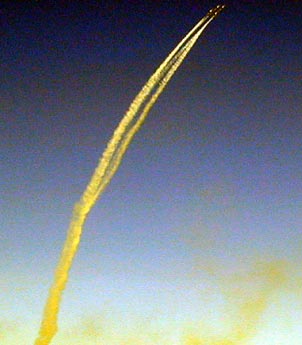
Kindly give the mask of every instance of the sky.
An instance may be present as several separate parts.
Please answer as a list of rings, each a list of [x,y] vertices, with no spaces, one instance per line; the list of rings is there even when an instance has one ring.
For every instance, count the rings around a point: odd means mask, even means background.
[[[116,175],[89,215],[61,306],[58,333],[52,344],[112,344],[214,345],[223,344],[298,345],[301,338],[302,296],[301,286],[302,204],[301,120],[302,3],[298,1],[228,1],[226,8],[206,29],[151,111],[143,127],[135,137]],[[213,1],[141,2],[88,1],[80,2],[28,1],[22,3],[6,2],[0,5],[0,138],[1,155],[0,174],[0,344],[33,344],[38,332],[47,295],[66,235],[74,203],[80,198],[111,135],[136,94],[167,55],[193,26],[217,3]],[[240,338],[238,330],[247,335]]]

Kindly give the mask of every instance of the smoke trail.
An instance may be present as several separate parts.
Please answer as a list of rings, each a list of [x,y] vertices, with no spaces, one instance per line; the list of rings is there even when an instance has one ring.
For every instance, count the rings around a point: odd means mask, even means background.
[[[171,78],[185,58],[207,25],[220,13],[224,6],[217,6],[206,15],[185,37],[170,54],[151,77],[133,101],[125,115],[118,126],[108,144],[90,181],[79,202],[75,204],[67,236],[59,262],[56,270],[53,284],[50,289],[47,301],[45,307],[42,321],[38,337],[35,342],[35,345],[48,345],[51,341],[57,331],[57,320],[62,294],[65,288],[68,278],[69,271],[78,248],[82,232],[83,226],[90,211],[100,196],[103,192],[118,168],[124,155],[134,136],[141,126],[155,102]],[[141,108],[142,108],[140,115],[138,115]],[[137,118],[136,123],[132,123]]]
[[[124,135],[123,139],[120,140],[114,154],[115,156],[111,159],[110,166],[112,166],[108,168],[108,172],[100,182],[98,193],[102,193],[108,184],[118,168],[121,162],[122,158],[124,154],[131,142],[133,137],[137,132],[140,128],[145,120],[149,112],[159,96],[167,85],[169,81],[178,68],[185,58],[199,37],[202,32],[209,23],[213,18],[209,18],[211,19],[198,31],[194,35],[189,42],[184,45],[181,49],[181,51],[176,54],[171,63],[169,62],[171,65],[165,75],[163,74],[162,78],[157,80],[157,90],[153,94],[146,96],[151,98],[145,102],[145,105],[140,115],[135,122]]]
[[[114,152],[111,156],[109,161],[104,161],[96,168],[95,173],[96,174],[102,164],[104,170],[107,170],[102,177],[98,181],[99,184],[96,198],[103,192],[121,163],[121,160],[133,137],[142,125],[150,110],[165,87],[171,78],[185,58],[205,28],[222,10],[226,6],[216,6],[191,30],[169,55],[147,82],[139,94],[135,98],[126,114],[119,125],[111,140],[114,141],[116,135],[119,130],[123,131],[119,141],[116,140],[114,144]],[[145,104],[140,116],[138,116],[139,108],[143,106]],[[131,125],[129,129],[124,128],[129,126],[137,117],[136,123]],[[109,149],[111,142],[107,145]],[[156,91],[152,90],[157,87]]]

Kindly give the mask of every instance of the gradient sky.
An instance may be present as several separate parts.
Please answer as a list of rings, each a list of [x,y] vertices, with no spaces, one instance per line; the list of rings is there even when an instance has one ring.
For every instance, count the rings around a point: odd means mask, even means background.
[[[260,1],[241,1],[232,3],[210,24],[153,108],[145,124],[135,138],[116,176],[89,216],[64,296],[59,321],[60,332],[52,344],[122,344],[123,332],[133,336],[131,344],[151,344],[155,333],[164,340],[154,340],[155,344],[177,344],[177,337],[186,332],[198,333],[200,322],[208,323],[218,335],[227,332],[227,321],[231,319],[225,289],[234,297],[238,278],[242,284],[244,273],[256,270],[257,283],[248,279],[246,296],[271,283],[270,274],[260,267],[271,265],[285,271],[286,279],[271,291],[268,307],[262,315],[254,338],[245,343],[253,345],[298,345],[302,338],[301,324],[302,310],[301,285],[302,207],[302,118],[302,4],[298,1]],[[217,3],[213,1],[169,2],[140,1],[131,6],[128,2],[98,1],[77,2],[27,1],[22,4],[0,4],[1,29],[0,44],[0,136],[1,140],[0,189],[0,340],[1,344],[32,344],[37,334],[47,294],[65,237],[74,203],[79,199],[112,133],[134,97],[152,73],[179,41],[207,11]],[[133,339],[149,332],[154,335],[135,343]]]

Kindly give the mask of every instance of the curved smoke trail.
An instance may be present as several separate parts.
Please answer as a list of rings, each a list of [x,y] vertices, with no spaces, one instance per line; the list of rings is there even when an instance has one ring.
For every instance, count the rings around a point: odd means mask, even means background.
[[[133,138],[142,125],[150,110],[165,87],[185,58],[207,25],[219,14],[224,7],[219,5],[210,11],[185,37],[170,54],[150,78],[131,104],[129,108],[116,129],[103,154],[96,169],[93,174],[89,183],[80,200],[75,204],[67,236],[55,274],[53,285],[51,286],[45,307],[40,329],[35,345],[49,345],[57,330],[57,322],[60,304],[65,287],[68,279],[68,275],[79,245],[83,227],[87,217],[92,208],[111,180],[120,165],[121,161]]]

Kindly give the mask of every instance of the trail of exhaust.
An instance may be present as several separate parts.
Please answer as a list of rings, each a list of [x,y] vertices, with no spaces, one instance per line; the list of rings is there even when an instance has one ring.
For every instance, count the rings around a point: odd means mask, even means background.
[[[35,345],[48,345],[57,332],[57,322],[60,304],[62,297],[68,278],[69,271],[78,248],[82,232],[83,226],[90,211],[111,180],[118,168],[125,153],[137,131],[140,129],[150,110],[165,87],[185,58],[207,25],[220,13],[224,6],[217,6],[206,15],[185,37],[170,54],[151,77],[133,101],[128,110],[115,131],[104,152],[92,176],[90,181],[79,202],[75,204],[67,236],[56,271],[53,284],[50,289],[43,316],[38,337],[35,342]]]
[[[145,103],[139,117],[136,116],[136,123],[134,118],[132,121],[134,122],[124,135],[122,140],[118,144],[115,151],[114,156],[111,160],[109,164],[108,170],[104,177],[100,182],[98,192],[96,193],[101,194],[106,187],[117,170],[121,162],[122,158],[129,146],[134,136],[140,128],[144,122],[149,112],[161,93],[162,93],[164,89],[193,46],[198,39],[202,32],[209,23],[213,18],[211,18],[200,30],[196,32],[192,38],[181,49],[173,58],[173,60],[169,62],[169,68],[161,77],[157,82],[157,88],[153,94],[148,95],[149,99]]]
[[[213,9],[199,22],[194,27],[176,47],[169,55],[152,76],[145,85],[141,91],[136,97],[132,103],[128,111],[117,128],[116,133],[121,125],[129,126],[124,130],[122,136],[114,148],[114,153],[111,157],[110,161],[107,162],[106,171],[98,182],[99,182],[97,193],[97,197],[103,192],[118,168],[121,162],[123,156],[134,136],[140,128],[157,99],[167,85],[169,81],[196,42],[203,31],[207,26],[222,10],[225,6],[220,5]],[[122,121],[126,118],[128,113],[131,114],[131,118],[127,123]],[[104,161],[97,168],[95,172],[99,169],[102,164],[105,169]],[[144,107],[141,111],[139,116],[139,107]],[[157,91],[154,91],[155,87],[157,87]],[[112,140],[114,139],[115,135],[114,133]],[[128,125],[132,122],[131,126]]]

